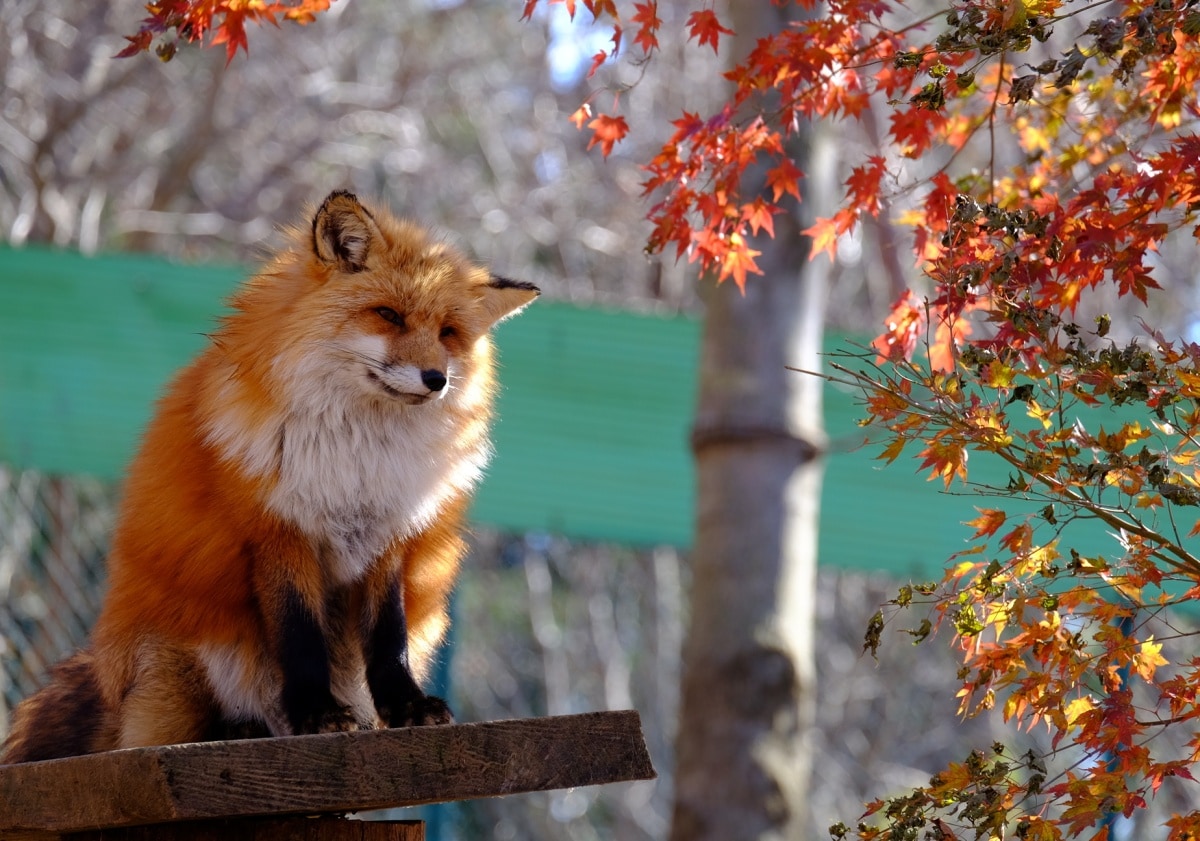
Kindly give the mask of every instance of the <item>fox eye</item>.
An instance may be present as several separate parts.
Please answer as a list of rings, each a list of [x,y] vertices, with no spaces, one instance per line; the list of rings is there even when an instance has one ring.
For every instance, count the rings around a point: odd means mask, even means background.
[[[379,316],[390,323],[400,327],[405,327],[405,320],[403,316],[394,310],[388,307],[378,307],[375,311]]]
[[[447,325],[442,328],[438,336],[443,339],[455,337],[458,335],[458,331],[455,327]]]

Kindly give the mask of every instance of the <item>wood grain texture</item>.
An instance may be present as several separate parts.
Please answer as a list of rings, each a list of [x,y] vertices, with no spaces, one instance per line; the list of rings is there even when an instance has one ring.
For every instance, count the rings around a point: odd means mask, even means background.
[[[637,712],[624,711],[468,724],[140,748],[72,758],[0,767],[0,839],[30,832],[61,833],[203,819],[340,813],[655,778]]]
[[[362,821],[331,817],[293,818],[261,819],[248,818],[175,823],[90,831],[54,836],[62,841],[425,841],[424,823],[419,821]]]

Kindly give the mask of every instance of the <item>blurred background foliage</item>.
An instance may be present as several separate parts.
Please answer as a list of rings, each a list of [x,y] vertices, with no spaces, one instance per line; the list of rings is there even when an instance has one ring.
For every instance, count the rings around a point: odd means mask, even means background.
[[[0,7],[0,230],[9,244],[46,243],[81,251],[148,251],[191,262],[254,262],[301,210],[335,188],[351,188],[437,227],[503,274],[534,281],[552,298],[589,305],[669,312],[700,312],[696,280],[687,263],[645,256],[646,208],[638,162],[648,159],[680,110],[709,113],[721,97],[718,58],[683,43],[684,4],[660,1],[662,50],[652,73],[624,60],[585,80],[589,58],[609,37],[555,7],[524,23],[514,0],[341,0],[308,29],[253,30],[249,52],[226,67],[223,51],[184,50],[169,63],[111,59],[144,12],[138,1],[6,0]],[[444,838],[662,839],[669,822],[679,657],[688,585],[687,548],[598,545],[547,534],[512,535],[480,530],[460,587],[448,676],[453,706],[463,721],[633,707],[641,711],[659,781],[461,804],[440,817]],[[996,722],[955,717],[956,660],[945,644],[913,649],[906,639],[888,639],[877,662],[862,654],[863,631],[880,603],[893,596],[898,583],[823,567],[819,577],[818,703],[810,837],[823,837],[828,823],[856,818],[865,800],[927,781],[930,772],[1001,736]],[[79,642],[94,614],[114,490],[94,482],[0,469],[0,639],[6,705],[30,691],[49,662]],[[883,219],[844,245],[830,281],[830,330],[868,332],[910,277],[907,243]],[[624,105],[630,123],[644,127],[603,161],[567,119],[591,91],[636,83]],[[1151,315],[1165,332],[1184,332],[1195,295],[1187,257],[1166,255],[1177,303]],[[872,149],[870,120],[862,132],[838,137],[839,168]],[[905,539],[920,542],[920,524]]]

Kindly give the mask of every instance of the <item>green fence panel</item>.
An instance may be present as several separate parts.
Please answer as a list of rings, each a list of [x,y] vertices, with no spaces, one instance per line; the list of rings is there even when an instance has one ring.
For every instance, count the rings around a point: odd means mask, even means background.
[[[546,530],[581,538],[643,544],[689,545],[692,533],[693,485],[688,436],[696,393],[699,323],[694,319],[589,309],[544,300],[497,329],[502,388],[494,437],[497,454],[476,499],[473,515],[478,522],[515,530]],[[222,310],[222,302],[245,273],[244,267],[188,266],[142,255],[85,256],[31,247],[0,249],[0,460],[49,472],[119,478],[167,378],[200,348]],[[938,576],[945,557],[962,547],[979,498],[948,495],[901,462],[886,468],[874,458],[878,448],[854,448],[862,440],[855,394],[837,387],[825,388],[825,423],[832,445],[824,481],[820,541],[821,563],[924,579]],[[973,475],[988,478],[988,465],[972,465]],[[1004,472],[992,467],[991,481],[1004,483]],[[844,346],[842,337],[830,337],[829,347]]]
[[[494,438],[497,452],[472,513],[477,521],[518,530],[551,530],[581,537],[637,543],[687,543],[690,531],[691,487],[687,434],[694,389],[695,321],[681,318],[664,319],[578,308],[544,301],[497,329],[502,387]],[[119,478],[166,380],[200,349],[223,309],[222,302],[246,272],[240,267],[186,266],[143,255],[106,255],[94,257],[33,247],[0,249],[0,458],[19,467]]]

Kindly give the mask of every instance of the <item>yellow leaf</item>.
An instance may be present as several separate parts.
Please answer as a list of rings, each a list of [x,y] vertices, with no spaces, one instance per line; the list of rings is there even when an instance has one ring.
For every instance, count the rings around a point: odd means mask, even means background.
[[[1025,575],[1041,571],[1052,565],[1054,561],[1058,560],[1061,556],[1057,549],[1058,540],[1056,539],[1044,545],[1031,550],[1025,558],[1016,565],[1016,572],[1020,575]]]
[[[1135,507],[1140,509],[1161,507],[1163,503],[1161,495],[1154,493],[1143,493],[1138,495],[1135,501]]]
[[[1132,666],[1141,678],[1147,682],[1152,682],[1157,667],[1168,665],[1168,661],[1160,655],[1162,644],[1153,642],[1154,636],[1150,636],[1147,640],[1141,643],[1138,652],[1132,657]]]
[[[1200,397],[1200,373],[1189,372],[1181,370],[1177,370],[1176,375],[1183,387],[1181,388],[1179,393],[1183,396],[1190,397]]]
[[[1038,404],[1036,400],[1030,400],[1027,406],[1027,412],[1028,416],[1041,422],[1044,429],[1049,429],[1052,424],[1052,419],[1054,412],[1053,408],[1049,409],[1044,409]]]
[[[979,566],[979,562],[964,561],[956,565],[951,575],[956,578],[961,578],[972,572],[975,568]]]
[[[1082,696],[1068,703],[1065,709],[1065,713],[1069,727],[1075,725],[1080,716],[1095,709],[1094,703],[1092,701],[1090,696]]]
[[[897,438],[892,441],[882,453],[875,458],[880,460],[884,460],[890,463],[894,462],[901,452],[907,442],[905,438]]]
[[[1138,494],[1144,485],[1144,479],[1140,472],[1133,469],[1122,468],[1108,471],[1104,477],[1105,483],[1110,486],[1116,486],[1124,493],[1132,496]]]
[[[1195,463],[1200,454],[1200,450],[1188,449],[1172,453],[1169,456],[1174,463],[1181,465],[1187,465]]]
[[[1043,128],[1030,123],[1029,118],[1020,118],[1016,123],[1019,139],[1023,149],[1028,152],[1038,152],[1044,154],[1049,154],[1051,147],[1050,138]]]

